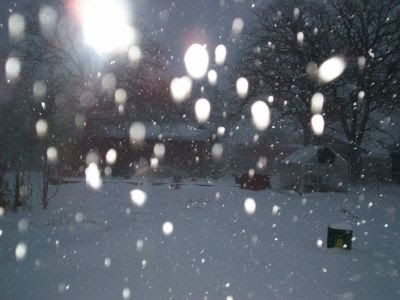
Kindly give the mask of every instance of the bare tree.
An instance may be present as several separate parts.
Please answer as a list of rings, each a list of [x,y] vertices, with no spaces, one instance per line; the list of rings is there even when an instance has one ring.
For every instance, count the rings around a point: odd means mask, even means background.
[[[255,7],[254,12],[258,22],[254,29],[248,33],[246,42],[248,46],[241,56],[238,72],[250,80],[253,95],[274,95],[275,99],[272,105],[281,112],[283,117],[289,116],[295,119],[302,129],[305,144],[310,143],[311,96],[320,91],[325,97],[323,116],[327,125],[340,122],[340,128],[352,149],[349,156],[354,180],[360,175],[360,147],[372,113],[378,110],[389,109],[398,104],[396,90],[400,69],[398,63],[400,44],[399,30],[400,22],[400,1],[354,0],[336,0],[330,2],[285,0],[272,2],[263,7]],[[322,83],[316,75],[318,66],[333,55],[343,56],[348,67],[339,79],[327,84]]]

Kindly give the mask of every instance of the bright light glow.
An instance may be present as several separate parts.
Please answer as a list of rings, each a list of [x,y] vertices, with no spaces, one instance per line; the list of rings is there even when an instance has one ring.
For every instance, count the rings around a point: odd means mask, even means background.
[[[14,57],[11,57],[7,59],[5,66],[6,78],[9,80],[14,80],[18,78],[20,74],[21,70],[21,64],[18,58]]]
[[[272,104],[274,101],[274,97],[271,95],[267,97],[269,98],[267,99],[268,103]]]
[[[171,222],[167,221],[163,224],[162,228],[163,232],[166,236],[167,236],[171,235],[174,229],[173,224]]]
[[[108,150],[106,154],[106,160],[107,164],[111,165],[115,164],[117,157],[117,151],[114,149],[112,148]]]
[[[49,147],[47,150],[47,157],[50,162],[56,162],[58,157],[58,152],[56,148],[54,147]]]
[[[232,24],[232,35],[236,36],[236,37],[240,35],[242,32],[244,26],[244,22],[243,19],[239,18],[235,18]]]
[[[208,73],[208,80],[209,84],[213,86],[217,84],[217,82],[218,76],[216,71],[214,70],[210,70]]]
[[[269,126],[270,122],[270,111],[267,104],[263,101],[257,101],[251,106],[252,121],[257,130],[264,130]]]
[[[324,95],[320,93],[315,93],[312,98],[311,101],[311,110],[313,114],[321,114],[323,108],[324,100]]]
[[[222,157],[223,153],[223,148],[222,144],[218,143],[215,143],[212,147],[212,155],[213,159],[218,160]]]
[[[244,98],[247,97],[248,93],[249,84],[247,79],[243,77],[241,77],[237,79],[236,84],[236,91],[238,95],[240,98]]]
[[[247,198],[244,203],[244,208],[247,214],[252,215],[255,213],[256,209],[256,204],[255,200],[251,198]]]
[[[322,135],[324,130],[324,120],[323,116],[319,114],[316,114],[312,117],[311,122],[311,126],[313,131],[315,135]]]
[[[88,167],[85,170],[86,178],[86,182],[92,189],[97,190],[101,188],[102,184],[101,176],[100,171],[98,168],[97,164],[93,163],[90,163]]]
[[[139,207],[142,207],[145,203],[147,199],[147,194],[143,191],[139,189],[135,189],[130,191],[130,197],[133,204]]]
[[[336,56],[325,61],[319,68],[318,72],[318,76],[321,81],[325,83],[332,81],[338,77],[342,74],[346,67],[346,63],[344,59],[342,57]]]
[[[17,261],[21,261],[25,259],[27,252],[27,245],[25,243],[21,242],[16,246],[15,253],[16,259]]]
[[[197,100],[195,104],[195,114],[198,121],[198,122],[203,123],[207,122],[208,118],[209,119],[211,108],[210,102],[206,99],[204,98],[200,98],[202,99]]]
[[[321,248],[323,244],[323,241],[320,239],[319,238],[316,242],[317,247]]]
[[[136,122],[131,125],[129,133],[130,137],[132,143],[137,144],[139,144],[143,142],[145,138],[146,134],[146,129],[144,124],[140,122]]]
[[[127,50],[132,44],[135,38],[135,34],[133,29],[130,25],[127,4],[122,0],[81,0],[79,8],[84,38],[86,44],[92,47],[99,53],[108,53]]]
[[[198,44],[192,44],[188,49],[185,54],[184,59],[185,66],[188,73],[193,79],[199,79],[203,78],[206,74],[208,69],[209,63],[209,56],[206,47]]]
[[[35,127],[36,129],[36,133],[39,138],[42,138],[46,136],[47,134],[48,129],[48,125],[47,121],[43,119],[39,119],[36,123]]]
[[[227,51],[226,47],[222,44],[221,44],[217,46],[215,50],[215,63],[218,65],[222,65],[224,64],[226,59]]]
[[[184,101],[190,97],[192,88],[192,83],[193,85],[191,78],[187,76],[184,76],[180,78],[174,78],[171,82],[170,87],[171,95],[173,99],[176,103],[180,103]]]
[[[21,14],[15,13],[10,16],[8,22],[9,35],[11,39],[18,40],[22,39],[24,37],[26,24],[25,22],[25,18]]]

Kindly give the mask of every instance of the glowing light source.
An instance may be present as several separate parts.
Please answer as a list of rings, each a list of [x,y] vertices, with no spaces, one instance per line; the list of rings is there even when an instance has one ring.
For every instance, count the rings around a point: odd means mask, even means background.
[[[128,50],[135,38],[135,33],[129,22],[128,10],[126,4],[123,0],[81,0],[79,9],[84,38],[86,44],[92,47],[99,53],[111,53],[111,52]]]

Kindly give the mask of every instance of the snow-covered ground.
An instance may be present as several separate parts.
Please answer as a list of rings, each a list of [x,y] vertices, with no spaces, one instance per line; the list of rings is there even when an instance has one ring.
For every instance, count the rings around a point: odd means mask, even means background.
[[[184,182],[178,190],[169,185],[169,180],[138,185],[136,181],[109,179],[104,182],[101,190],[96,192],[87,187],[84,181],[61,185],[55,199],[50,202],[49,210],[20,210],[17,214],[7,213],[0,217],[0,299],[243,299],[400,299],[399,261],[400,257],[399,186],[393,185],[381,186],[379,195],[375,186],[357,187],[347,193],[308,194],[303,197],[290,193],[267,191],[254,192],[239,189],[229,179],[213,184],[205,180],[198,182]],[[352,251],[326,248],[327,225],[351,220],[355,238]],[[130,195],[132,189],[140,189],[146,193],[148,199],[141,208],[133,204]],[[248,197],[255,199],[256,207],[254,215],[247,213],[253,209],[251,200],[245,211],[244,203]]]

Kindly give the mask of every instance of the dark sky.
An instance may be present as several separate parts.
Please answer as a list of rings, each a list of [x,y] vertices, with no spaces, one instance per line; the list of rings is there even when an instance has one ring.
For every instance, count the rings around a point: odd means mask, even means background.
[[[160,40],[165,47],[171,49],[171,54],[181,57],[188,46],[194,42],[207,43],[211,49],[220,43],[227,44],[229,39],[232,23],[237,16],[243,19],[245,26],[250,24],[250,8],[252,1],[244,0],[165,0],[131,0],[130,3],[136,14],[138,14],[145,26],[158,35]],[[0,0],[0,24],[2,24],[0,39],[3,43],[7,40],[7,23],[10,9],[18,11],[18,6],[29,0]]]

